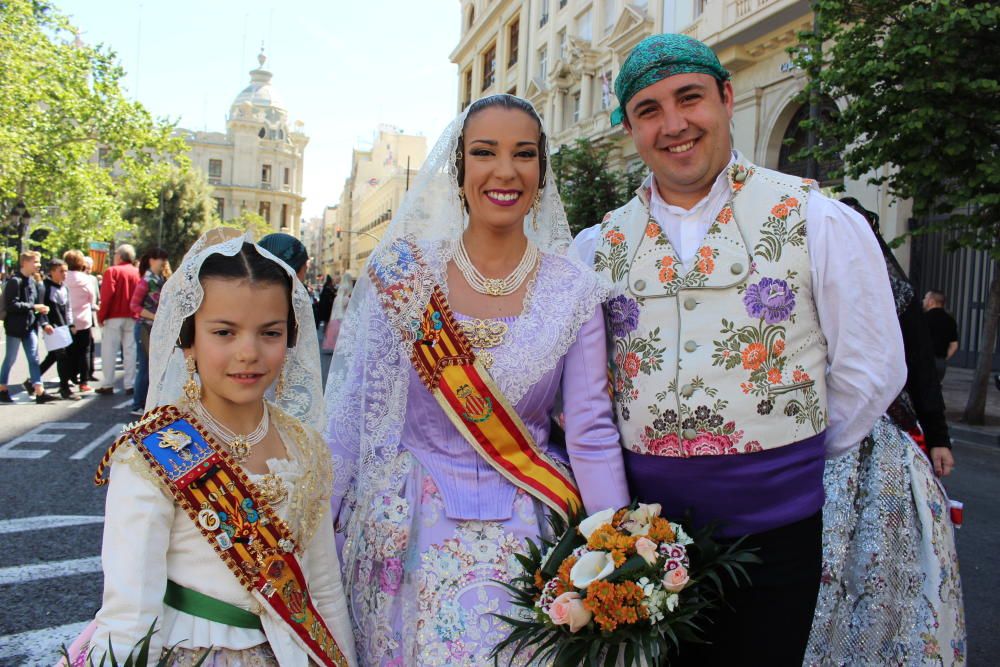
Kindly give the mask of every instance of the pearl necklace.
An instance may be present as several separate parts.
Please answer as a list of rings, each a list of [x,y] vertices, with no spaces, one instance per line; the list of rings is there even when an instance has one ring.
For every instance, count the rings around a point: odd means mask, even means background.
[[[234,459],[240,462],[245,461],[249,456],[253,448],[263,440],[269,431],[269,411],[265,403],[261,420],[257,427],[250,433],[246,435],[237,434],[222,424],[211,415],[201,402],[197,401],[193,406],[193,410],[206,426],[224,441]]]
[[[464,243],[464,239],[460,239],[454,257],[455,264],[473,290],[481,294],[492,296],[506,296],[514,293],[519,289],[536,265],[539,254],[538,248],[529,240],[525,251],[518,265],[507,277],[498,279],[486,278],[472,263],[467,253]]]

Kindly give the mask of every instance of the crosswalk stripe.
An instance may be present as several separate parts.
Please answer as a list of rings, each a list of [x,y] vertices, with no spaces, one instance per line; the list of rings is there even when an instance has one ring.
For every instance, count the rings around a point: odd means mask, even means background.
[[[132,399],[128,399],[128,400],[122,402],[118,404],[113,406],[112,409],[122,409],[132,404]]]
[[[83,630],[90,621],[85,621],[54,627],[24,632],[0,637],[0,659],[22,658],[25,665],[50,665],[55,663],[59,656],[63,645],[68,646]]]
[[[89,443],[68,458],[72,460],[79,460],[84,458],[90,454],[94,449],[103,445],[110,446],[115,437],[122,432],[125,424],[115,424],[109,428],[103,433],[95,438]]]
[[[74,526],[103,523],[105,517],[98,515],[50,515],[46,516],[25,517],[5,520],[0,520],[0,534],[5,534]]]
[[[101,560],[100,556],[85,558],[0,568],[0,585],[13,585],[66,576],[96,573],[101,571]]]

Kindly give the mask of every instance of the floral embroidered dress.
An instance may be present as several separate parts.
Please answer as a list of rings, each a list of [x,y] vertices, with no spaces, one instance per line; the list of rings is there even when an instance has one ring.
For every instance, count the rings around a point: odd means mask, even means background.
[[[508,580],[519,567],[515,558],[527,538],[535,539],[546,529],[545,507],[496,471],[468,444],[410,367],[404,420],[398,447],[387,447],[380,453],[388,472],[384,488],[355,479],[339,513],[339,530],[347,532],[343,552],[349,602],[361,664],[398,667],[417,665],[484,665],[494,645],[506,636],[510,628],[490,614],[513,614],[505,589],[495,580]],[[605,333],[599,301],[603,295],[593,274],[559,256],[545,254],[519,316],[474,322],[504,335],[498,345],[476,350],[481,359],[490,354],[490,373],[543,452],[570,463],[588,512],[628,503],[618,437],[607,392]],[[565,418],[566,452],[549,445],[551,418],[558,409],[560,390]],[[345,462],[352,448],[333,427],[330,435],[335,461]],[[354,372],[335,381],[361,383],[357,364]],[[456,312],[460,324],[471,319]],[[410,364],[402,357],[393,363]]]

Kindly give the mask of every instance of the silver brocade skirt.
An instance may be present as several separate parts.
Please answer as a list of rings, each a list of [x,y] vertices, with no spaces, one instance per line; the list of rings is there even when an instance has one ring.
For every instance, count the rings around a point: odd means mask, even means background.
[[[965,663],[966,639],[962,594],[955,543],[946,494],[924,454],[908,436],[883,417],[857,451],[827,463],[824,479],[826,500],[823,511],[823,573],[813,626],[804,661],[805,665],[956,665]]]

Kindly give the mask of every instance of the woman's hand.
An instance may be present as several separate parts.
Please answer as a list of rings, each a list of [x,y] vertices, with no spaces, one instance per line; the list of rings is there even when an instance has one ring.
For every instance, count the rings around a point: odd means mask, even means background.
[[[948,447],[933,447],[930,451],[930,456],[935,474],[939,477],[943,477],[949,475],[952,471],[955,464],[952,452]]]

